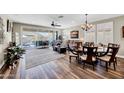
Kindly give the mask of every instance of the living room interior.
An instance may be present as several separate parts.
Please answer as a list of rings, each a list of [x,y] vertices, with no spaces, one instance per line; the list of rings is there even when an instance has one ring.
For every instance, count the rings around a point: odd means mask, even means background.
[[[124,77],[124,19],[124,14],[0,14],[0,60],[0,78],[5,79],[112,79],[117,78],[119,79]],[[20,49],[17,52],[16,49]],[[19,55],[16,54],[19,51]]]

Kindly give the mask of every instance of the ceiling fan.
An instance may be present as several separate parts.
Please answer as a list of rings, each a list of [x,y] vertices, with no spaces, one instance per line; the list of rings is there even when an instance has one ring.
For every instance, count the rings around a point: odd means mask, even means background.
[[[51,26],[56,27],[61,27],[61,25],[59,25],[53,21],[52,20]]]

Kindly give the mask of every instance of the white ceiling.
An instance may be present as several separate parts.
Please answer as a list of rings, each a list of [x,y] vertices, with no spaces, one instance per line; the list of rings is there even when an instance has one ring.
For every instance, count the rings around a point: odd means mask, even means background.
[[[54,22],[63,26],[57,28],[67,28],[73,26],[79,25],[84,23],[85,21],[85,15],[83,14],[4,14],[4,16],[6,16],[12,20],[16,22],[25,23],[37,25],[46,26],[51,27],[51,26],[52,21],[56,21]],[[110,18],[120,16],[123,14],[89,14],[88,17],[88,22],[92,22],[101,20]],[[58,18],[58,16],[62,16],[61,15],[65,17],[61,18]]]

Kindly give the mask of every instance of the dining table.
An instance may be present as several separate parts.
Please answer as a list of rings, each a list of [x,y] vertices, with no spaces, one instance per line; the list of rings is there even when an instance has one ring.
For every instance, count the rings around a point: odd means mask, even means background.
[[[98,47],[97,51],[97,55],[100,56],[106,53],[107,51],[107,47]]]
[[[77,54],[77,59],[78,63],[81,63],[80,56],[88,51],[84,49],[83,51],[83,48],[84,47],[89,47],[92,48],[97,47],[97,56],[101,56],[101,55],[106,53],[107,49],[107,47],[103,47],[95,46],[83,46],[83,47],[77,48],[74,49],[74,50]]]

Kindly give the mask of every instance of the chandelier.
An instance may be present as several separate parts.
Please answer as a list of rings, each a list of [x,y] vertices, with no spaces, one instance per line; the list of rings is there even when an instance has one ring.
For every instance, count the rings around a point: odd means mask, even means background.
[[[88,31],[89,30],[94,27],[93,26],[92,24],[88,24],[87,18],[88,14],[85,14],[86,18],[85,24],[81,25],[81,27],[84,31]]]

